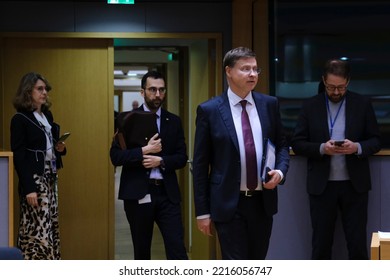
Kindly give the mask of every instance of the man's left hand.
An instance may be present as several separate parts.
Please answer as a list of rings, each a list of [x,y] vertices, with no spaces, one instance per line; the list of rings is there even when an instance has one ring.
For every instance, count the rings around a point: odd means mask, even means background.
[[[142,163],[145,168],[155,168],[159,166],[160,166],[161,158],[160,156],[149,155],[145,155],[144,154]]]
[[[280,182],[282,178],[281,177],[279,173],[275,170],[272,170],[268,172],[268,173],[270,177],[269,181],[267,183],[263,182],[263,188],[268,189],[274,189]]]

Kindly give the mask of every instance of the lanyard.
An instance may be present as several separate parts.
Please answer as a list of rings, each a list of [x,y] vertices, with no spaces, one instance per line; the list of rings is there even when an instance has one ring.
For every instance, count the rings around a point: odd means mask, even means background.
[[[326,101],[327,109],[329,117],[330,126],[330,130],[329,135],[330,133],[330,139],[332,138],[333,128],[335,123],[337,119],[342,106],[345,99],[345,96],[342,100],[340,104],[335,117],[333,121],[332,119],[332,115],[330,109],[328,96],[326,94]]]

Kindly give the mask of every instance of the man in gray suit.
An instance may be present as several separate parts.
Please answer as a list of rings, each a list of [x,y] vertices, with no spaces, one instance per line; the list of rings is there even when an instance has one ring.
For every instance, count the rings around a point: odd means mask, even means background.
[[[229,87],[223,94],[199,105],[197,109],[195,141],[194,148],[193,171],[194,197],[198,228],[206,235],[211,235],[211,228],[212,222],[216,229],[221,247],[223,259],[265,259],[268,249],[273,221],[273,216],[277,211],[277,185],[283,183],[289,166],[289,152],[282,129],[278,103],[276,98],[252,91],[257,83],[260,70],[257,65],[256,54],[249,49],[240,47],[226,53],[223,64]],[[267,146],[275,156],[275,163],[270,166],[271,170],[263,174]],[[245,129],[251,130],[251,140],[247,142]],[[245,110],[251,124],[243,123]],[[252,154],[247,154],[249,146],[252,146]],[[246,173],[254,165],[254,173]]]

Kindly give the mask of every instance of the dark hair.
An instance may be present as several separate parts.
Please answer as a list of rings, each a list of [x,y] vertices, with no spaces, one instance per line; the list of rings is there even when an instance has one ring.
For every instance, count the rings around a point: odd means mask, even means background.
[[[342,77],[349,81],[350,79],[350,66],[348,62],[349,61],[338,59],[329,59],[325,64],[323,75],[324,79],[326,79],[328,74],[332,74],[336,76]]]
[[[52,89],[47,79],[42,76],[41,74],[33,72],[29,72],[22,77],[19,84],[16,94],[13,101],[14,108],[18,111],[33,111],[35,110],[33,102],[31,95],[34,87],[38,80],[42,80],[45,84],[47,93]],[[51,104],[47,96],[46,103],[47,104],[43,104],[41,108],[42,111],[46,111],[50,108]]]
[[[223,60],[223,69],[225,69],[227,65],[229,67],[234,67],[234,66],[239,59],[244,58],[256,58],[256,54],[250,49],[245,47],[237,47],[227,52]]]
[[[164,77],[160,72],[154,71],[149,71],[142,77],[141,84],[141,88],[144,89],[145,89],[146,85],[146,82],[149,77],[153,78],[154,79],[163,79],[165,84],[166,82]]]

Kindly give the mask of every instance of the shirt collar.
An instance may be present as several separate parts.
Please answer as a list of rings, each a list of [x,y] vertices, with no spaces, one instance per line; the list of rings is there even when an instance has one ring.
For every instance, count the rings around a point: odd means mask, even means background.
[[[159,108],[155,114],[159,117],[157,118],[161,118],[161,107],[159,107]],[[150,112],[150,109],[146,106],[148,105],[144,104],[144,111]]]
[[[229,101],[232,106],[241,105],[239,102],[243,99],[240,97],[232,91],[230,87],[229,86],[227,93]],[[249,92],[249,93],[244,99],[245,100],[247,100],[249,104],[253,105],[254,104],[253,95],[252,97],[252,92]]]

